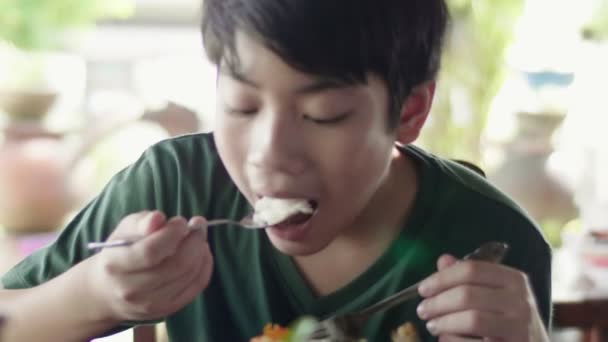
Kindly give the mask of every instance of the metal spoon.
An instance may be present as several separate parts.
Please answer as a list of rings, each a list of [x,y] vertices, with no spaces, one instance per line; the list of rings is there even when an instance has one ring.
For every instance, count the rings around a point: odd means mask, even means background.
[[[234,225],[242,227],[242,228],[255,230],[256,229],[263,229],[268,227],[268,224],[264,223],[256,222],[253,219],[253,214],[251,214],[238,221],[230,219],[221,219],[211,220],[207,222],[207,227],[217,226],[222,225]],[[111,248],[129,246],[142,239],[144,237],[138,237],[131,239],[125,239],[103,242],[92,242],[87,244],[87,248],[90,250],[98,250],[106,248]],[[190,230],[196,230],[201,228],[195,227],[191,227]]]

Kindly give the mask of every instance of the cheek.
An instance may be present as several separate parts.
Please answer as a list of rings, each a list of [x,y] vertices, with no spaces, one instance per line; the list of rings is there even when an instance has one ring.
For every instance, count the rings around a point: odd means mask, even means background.
[[[217,104],[213,134],[215,138],[216,144],[222,160],[228,167],[235,163],[241,161],[247,150],[249,135],[246,123],[246,120],[239,120],[227,112],[228,110],[220,104]]]
[[[387,171],[393,147],[394,140],[383,131],[377,132],[367,132],[363,129],[351,134],[346,135],[337,142],[330,143],[328,138],[318,149],[323,152],[317,155],[322,157],[324,166],[322,175],[324,184],[337,196],[343,197],[348,196],[362,196],[369,197],[375,190],[384,177]]]
[[[378,148],[378,146],[366,146],[364,145],[355,150],[351,157],[347,162],[347,166],[345,168],[344,181],[349,183],[345,185],[350,189],[356,189],[360,192],[373,192],[378,185],[383,179],[388,168],[388,159],[390,155],[390,148]],[[366,188],[370,188],[370,190],[365,190]]]
[[[231,125],[230,126],[220,113],[216,117],[216,121],[213,134],[218,152],[224,164],[228,167],[232,164],[237,157],[237,147],[233,138],[236,134],[235,129]]]
[[[237,126],[228,124],[224,121],[218,118],[214,131],[214,137],[218,153],[224,165],[230,176],[238,187],[244,194],[248,194],[244,173],[244,162],[247,151],[246,134]]]

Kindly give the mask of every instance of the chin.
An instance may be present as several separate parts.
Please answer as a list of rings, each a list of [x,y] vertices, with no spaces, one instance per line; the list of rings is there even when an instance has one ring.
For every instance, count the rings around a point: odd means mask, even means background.
[[[324,249],[329,243],[323,244],[316,243],[296,242],[287,241],[272,235],[270,232],[268,235],[271,242],[277,250],[278,249],[281,253],[294,257],[299,256],[307,256],[312,255]]]

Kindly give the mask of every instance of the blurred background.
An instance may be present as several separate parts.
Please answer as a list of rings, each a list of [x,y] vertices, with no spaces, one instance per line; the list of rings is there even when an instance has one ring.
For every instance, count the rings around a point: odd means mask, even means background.
[[[205,58],[198,29],[200,0],[0,0],[0,226],[0,274],[30,252],[49,242],[68,219],[105,185],[111,176],[136,159],[147,146],[171,136],[213,130],[215,70]],[[446,157],[473,162],[485,170],[490,181],[510,195],[536,219],[555,250],[554,294],[558,301],[580,302],[608,297],[608,180],[600,175],[608,175],[608,94],[603,83],[608,77],[608,0],[448,0],[452,16],[434,109],[419,144],[433,152]],[[565,330],[554,336],[555,340],[576,341],[579,333]],[[108,339],[132,341],[131,331]]]

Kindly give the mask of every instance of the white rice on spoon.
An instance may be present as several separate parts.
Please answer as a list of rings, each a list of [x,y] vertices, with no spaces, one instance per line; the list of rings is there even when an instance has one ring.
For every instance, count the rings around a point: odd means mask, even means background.
[[[255,212],[253,218],[254,222],[271,226],[275,225],[286,220],[296,214],[313,214],[314,210],[307,199],[284,199],[267,197],[263,197],[255,203]]]

